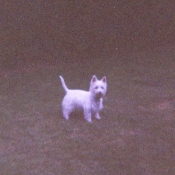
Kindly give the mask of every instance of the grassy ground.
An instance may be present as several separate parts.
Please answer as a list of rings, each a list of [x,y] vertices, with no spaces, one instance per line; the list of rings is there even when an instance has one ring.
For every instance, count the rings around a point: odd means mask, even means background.
[[[174,142],[175,138],[175,121],[174,117],[175,107],[174,84],[175,75],[174,72],[175,63],[174,59],[175,53],[173,49],[168,51],[163,50],[159,50],[152,52],[145,52],[125,55],[125,56],[95,61],[91,60],[86,62],[78,61],[74,63],[70,60],[47,64],[18,66],[18,67],[1,72],[0,87],[0,167],[2,175],[15,175],[19,174],[32,175],[41,174],[43,175],[72,174],[121,175],[172,175],[175,171],[175,146]],[[106,74],[108,82],[108,93],[105,99],[104,109],[101,114],[102,118],[100,121],[93,119],[92,124],[87,123],[82,116],[78,116],[67,121],[62,117],[61,110],[61,101],[64,94],[60,81],[57,76],[62,73],[68,87],[88,90],[90,80],[92,75],[96,73],[99,78]]]

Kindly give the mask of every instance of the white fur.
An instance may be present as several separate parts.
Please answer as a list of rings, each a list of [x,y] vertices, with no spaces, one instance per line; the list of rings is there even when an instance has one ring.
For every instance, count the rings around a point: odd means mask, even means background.
[[[91,120],[92,115],[94,115],[96,119],[101,119],[99,112],[103,107],[103,101],[102,97],[106,94],[107,88],[107,86],[106,77],[104,77],[100,80],[99,81],[95,75],[91,79],[89,91],[77,90],[72,90],[68,89],[66,85],[62,76],[58,76],[60,77],[63,88],[64,89],[66,94],[65,95],[62,102],[62,110],[64,118],[68,120],[71,113],[76,109],[83,109],[84,113],[84,118],[89,122],[91,122],[92,118]]]

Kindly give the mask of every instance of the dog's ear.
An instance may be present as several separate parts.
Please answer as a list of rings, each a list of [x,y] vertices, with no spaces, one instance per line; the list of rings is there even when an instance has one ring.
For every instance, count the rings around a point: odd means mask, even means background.
[[[93,83],[97,81],[97,77],[94,75],[93,74],[91,81],[92,83],[93,81]]]
[[[105,76],[100,80],[103,81],[105,84],[106,82],[106,76]]]

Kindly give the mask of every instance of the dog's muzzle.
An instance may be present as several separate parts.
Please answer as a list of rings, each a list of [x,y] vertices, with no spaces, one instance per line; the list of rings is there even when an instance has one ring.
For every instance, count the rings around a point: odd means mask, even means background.
[[[102,92],[98,92],[96,95],[96,98],[101,98],[103,96]]]

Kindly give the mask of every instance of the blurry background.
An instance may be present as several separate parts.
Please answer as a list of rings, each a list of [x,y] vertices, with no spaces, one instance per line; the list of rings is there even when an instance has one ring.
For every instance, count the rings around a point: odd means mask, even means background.
[[[168,1],[164,0],[153,1],[149,0],[132,0],[128,1],[124,0],[94,1],[93,0],[87,1],[81,0],[69,1],[53,0],[49,1],[39,0],[32,0],[28,1],[24,0],[10,1],[1,0],[1,29],[0,33],[1,37],[1,50],[0,63],[1,69],[7,68],[11,68],[17,65],[25,63],[30,63],[39,64],[44,61],[49,62],[54,60],[58,62],[73,61],[85,61],[89,60],[108,59],[122,53],[127,53],[130,51],[141,51],[164,46],[168,48],[174,43],[175,37],[175,4],[173,0]]]

